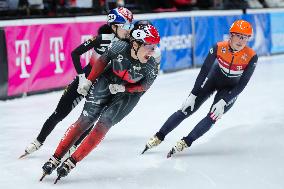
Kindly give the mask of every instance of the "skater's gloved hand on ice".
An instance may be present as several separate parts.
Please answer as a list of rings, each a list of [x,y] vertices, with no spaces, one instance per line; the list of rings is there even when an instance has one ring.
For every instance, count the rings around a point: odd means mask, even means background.
[[[221,118],[224,113],[224,107],[226,106],[226,102],[222,99],[220,100],[215,104],[212,106],[211,113],[210,117],[214,120],[217,120]]]
[[[111,94],[115,94],[119,92],[125,92],[125,86],[116,84],[111,84],[109,85],[109,89],[111,93]]]
[[[86,79],[85,74],[80,74],[79,76],[78,74],[79,80],[79,82],[77,90],[78,93],[84,96],[87,96],[89,90],[92,84],[92,82],[90,80]]]
[[[184,103],[183,103],[181,108],[182,112],[186,113],[185,109],[186,110],[189,106],[191,109],[189,110],[193,111],[195,103],[195,100],[197,96],[196,96],[191,93],[187,98]]]

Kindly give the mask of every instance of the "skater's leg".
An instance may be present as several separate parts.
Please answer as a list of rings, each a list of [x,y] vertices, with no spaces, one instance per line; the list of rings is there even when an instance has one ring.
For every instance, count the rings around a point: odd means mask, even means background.
[[[216,120],[212,119],[211,117],[211,113],[209,112],[206,117],[201,120],[188,135],[189,136],[184,137],[183,140],[186,141],[187,145],[189,146],[196,140],[204,134],[215,124]],[[210,109],[211,110],[213,105],[217,103],[223,96],[227,94],[228,89],[224,89],[219,91],[218,91],[215,96],[214,101]],[[224,109],[224,113],[228,112],[228,110],[232,107],[235,102],[237,98],[234,98],[233,100],[226,105],[225,105]]]
[[[86,98],[86,100],[82,113],[77,121],[73,124],[71,126],[66,132],[59,145],[58,146],[54,155],[59,159],[63,157],[64,155],[69,149],[80,137],[86,130],[90,128],[100,115],[102,110],[105,106],[110,100],[111,99],[111,95],[108,89],[108,82],[105,78],[101,77],[96,84],[97,85],[92,85],[92,86],[88,95]]]
[[[50,134],[57,124],[65,118],[71,111],[84,97],[81,95],[77,93],[78,80],[77,76],[76,78],[65,90],[57,106],[55,111],[53,113],[45,122],[38,136],[37,135],[37,140],[42,143],[46,140],[47,136]]]
[[[199,108],[210,96],[213,92],[214,91],[208,91],[210,92],[201,95],[197,97],[195,101],[195,105],[193,110],[192,112],[190,108],[187,108],[184,113],[183,111],[179,110],[170,116],[160,129],[156,134],[156,135],[160,140],[164,140],[165,136],[177,127],[183,120],[187,118],[199,109]]]

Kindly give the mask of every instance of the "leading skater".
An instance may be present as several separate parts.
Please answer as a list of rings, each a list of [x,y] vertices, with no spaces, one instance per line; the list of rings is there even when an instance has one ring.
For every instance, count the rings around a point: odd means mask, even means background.
[[[88,91],[80,89],[77,91],[78,85],[82,85],[82,81],[85,81],[85,77],[88,76],[95,61],[100,55],[104,53],[107,48],[111,43],[120,39],[124,39],[128,37],[132,24],[133,17],[132,12],[125,8],[120,8],[112,9],[107,16],[108,20],[106,24],[99,28],[99,35],[88,40],[80,45],[72,51],[72,57],[73,63],[78,75],[66,88],[55,110],[51,115],[45,122],[42,127],[40,132],[35,140],[26,147],[25,152],[20,158],[24,157],[40,149],[43,144],[48,136],[53,130],[57,124],[65,118],[77,105],[86,95]],[[94,51],[91,57],[90,62],[83,70],[81,67],[80,56],[93,48]],[[81,142],[89,132],[89,129],[78,140],[71,149],[70,151],[74,151],[77,145],[81,143]],[[86,87],[90,87],[92,83],[88,82]]]
[[[149,88],[157,77],[159,65],[152,56],[160,40],[159,34],[155,27],[151,25],[139,25],[131,30],[130,35],[130,41],[120,41],[114,42],[111,46],[97,61],[94,65],[90,74],[87,79],[91,81],[98,80],[93,84],[88,93],[82,113],[77,121],[69,127],[59,144],[54,154],[43,166],[43,176],[51,174],[57,167],[57,173],[58,177],[55,182],[66,175],[85,157],[101,142],[110,128],[121,120],[131,112],[138,102],[140,98]],[[90,133],[83,141],[72,155],[68,158],[60,165],[62,158],[69,149],[78,139],[99,117],[99,119]]]
[[[206,100],[216,91],[217,91],[212,105],[209,112],[194,128],[187,136],[182,138],[169,152],[167,157],[170,157],[177,152],[181,152],[186,148],[191,146],[194,141],[196,140],[209,130],[216,121],[233,106],[238,96],[246,86],[250,79],[255,69],[258,57],[254,50],[253,50],[246,45],[253,34],[253,29],[250,23],[244,20],[237,20],[232,25],[230,29],[230,36],[229,41],[218,42],[216,45],[211,48],[204,62],[191,92],[183,104],[180,110],[171,115],[158,132],[147,142],[143,153],[149,149],[159,145],[164,140],[165,136],[178,126],[182,121],[194,113],[202,104]]]

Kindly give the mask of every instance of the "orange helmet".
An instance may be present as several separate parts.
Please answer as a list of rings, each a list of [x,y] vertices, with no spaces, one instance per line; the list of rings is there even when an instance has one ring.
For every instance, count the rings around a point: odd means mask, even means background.
[[[236,21],[232,24],[230,29],[230,33],[237,33],[249,36],[252,36],[253,32],[253,29],[250,23],[244,20],[238,20]]]

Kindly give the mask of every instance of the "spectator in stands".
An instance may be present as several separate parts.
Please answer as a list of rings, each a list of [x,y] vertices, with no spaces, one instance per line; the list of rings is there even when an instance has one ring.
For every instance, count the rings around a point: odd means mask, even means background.
[[[258,0],[263,6],[264,8],[268,8],[268,6],[265,0]]]
[[[213,7],[213,0],[197,0],[197,7],[200,9],[210,9],[208,8]]]
[[[174,4],[177,9],[180,10],[191,10],[193,7],[194,6],[197,4],[197,0],[174,0]]]
[[[125,5],[125,1],[123,0],[117,0],[116,3],[117,7],[124,7]]]
[[[177,10],[175,6],[174,5],[174,0],[154,0],[156,1],[149,0],[145,0],[145,4],[148,4],[151,11],[160,12],[171,11],[175,11]]]
[[[235,1],[229,0],[224,0],[223,3],[223,7],[226,9],[246,9],[248,8],[248,4],[247,1],[243,0],[233,0]]]
[[[262,0],[267,6],[267,7],[271,8],[284,7],[284,0]]]

